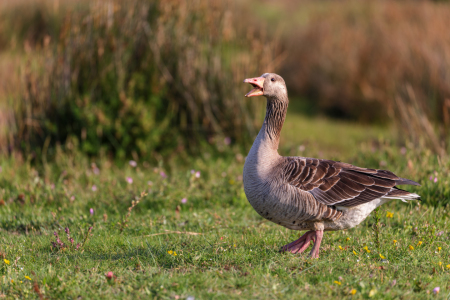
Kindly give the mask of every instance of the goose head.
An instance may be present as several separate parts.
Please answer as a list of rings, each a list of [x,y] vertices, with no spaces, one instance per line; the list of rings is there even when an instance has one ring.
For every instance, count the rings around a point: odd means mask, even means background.
[[[259,77],[245,79],[243,83],[250,83],[254,88],[250,92],[245,95],[246,97],[263,96],[269,99],[277,99],[282,100],[287,99],[287,90],[286,85],[284,79],[280,76],[274,73],[265,73]]]

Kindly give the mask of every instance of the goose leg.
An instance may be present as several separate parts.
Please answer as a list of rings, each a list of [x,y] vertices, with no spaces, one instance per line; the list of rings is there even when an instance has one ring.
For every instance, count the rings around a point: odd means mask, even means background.
[[[281,251],[284,252],[290,252],[294,254],[298,253],[302,253],[304,251],[309,247],[311,240],[314,240],[316,233],[315,231],[308,231],[298,239],[295,241],[283,246]]]
[[[323,230],[319,230],[314,232],[315,237],[314,244],[313,248],[310,253],[309,256],[313,258],[318,258],[319,256],[320,245],[323,237]]]

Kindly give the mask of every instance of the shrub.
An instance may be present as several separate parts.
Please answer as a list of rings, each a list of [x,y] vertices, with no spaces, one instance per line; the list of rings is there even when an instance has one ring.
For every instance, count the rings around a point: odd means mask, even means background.
[[[395,120],[405,136],[417,142],[423,138],[436,150],[443,152],[441,141],[448,139],[450,132],[450,39],[446,29],[450,18],[450,5],[441,3],[392,1],[364,2],[357,1],[314,3],[306,1],[302,3],[302,11],[308,12],[307,16],[300,19],[304,22],[288,34],[288,39],[292,42],[282,71],[293,93],[302,95],[316,103],[321,111],[334,112],[364,122]],[[440,124],[440,131],[435,131],[433,126]]]
[[[262,29],[244,16],[245,12],[235,7],[235,2],[211,2],[206,0],[188,1],[96,1],[81,10],[68,10],[55,41],[49,36],[44,38],[42,54],[37,61],[37,67],[30,64],[24,73],[25,90],[22,95],[16,119],[23,131],[17,132],[16,145],[21,141],[24,149],[29,151],[70,140],[80,144],[81,149],[90,154],[96,155],[102,152],[113,153],[120,157],[132,154],[146,156],[157,152],[163,154],[176,150],[186,149],[196,151],[203,141],[210,141],[217,136],[227,136],[239,143],[243,143],[248,136],[248,132],[254,133],[255,120],[264,106],[262,101],[245,101],[243,95],[246,87],[242,83],[243,78],[263,73],[272,61],[273,49],[265,43],[266,38]],[[34,120],[31,127],[25,120]]]

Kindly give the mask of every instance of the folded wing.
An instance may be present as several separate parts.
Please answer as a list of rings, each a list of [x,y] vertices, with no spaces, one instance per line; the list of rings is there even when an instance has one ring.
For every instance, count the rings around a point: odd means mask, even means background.
[[[357,167],[350,164],[328,160],[324,160],[311,158],[293,157],[289,157],[286,162],[284,173],[285,179],[289,184],[312,194],[318,202],[329,206],[336,205],[346,207],[350,207],[362,204],[384,196],[400,196],[407,192],[394,187],[403,184],[420,185],[413,181],[399,177],[390,171],[364,168]]]

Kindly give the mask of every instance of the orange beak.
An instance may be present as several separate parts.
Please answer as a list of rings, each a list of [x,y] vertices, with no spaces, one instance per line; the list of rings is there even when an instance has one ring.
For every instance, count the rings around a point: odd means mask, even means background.
[[[265,78],[263,77],[257,77],[253,78],[249,78],[244,80],[244,83],[249,83],[255,88],[245,95],[247,97],[259,96],[263,95],[264,91],[264,89],[263,87]]]

